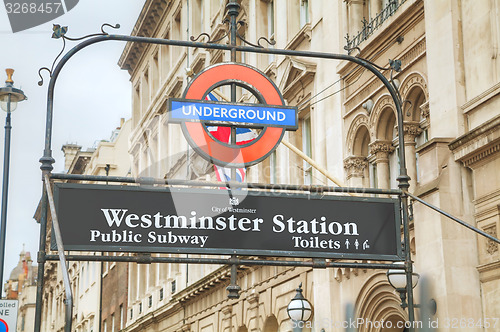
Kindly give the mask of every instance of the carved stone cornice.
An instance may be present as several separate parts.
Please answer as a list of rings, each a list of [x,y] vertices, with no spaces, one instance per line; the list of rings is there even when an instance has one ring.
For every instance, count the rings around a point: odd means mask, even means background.
[[[143,8],[131,33],[132,36],[154,37],[160,24],[158,24],[167,11],[171,9],[173,2],[171,1],[158,0],[156,1],[147,1]],[[144,43],[127,42],[119,60],[119,64],[120,68],[125,69],[132,73],[139,62],[148,45]]]
[[[291,41],[286,45],[285,49],[289,49],[293,50],[298,48],[302,42],[306,40],[310,43],[312,36],[312,32],[311,23],[306,23]]]
[[[481,265],[477,267],[478,272],[479,270],[480,277],[480,281],[484,283],[500,279],[500,260],[495,260],[493,262]]]
[[[500,116],[497,116],[475,129],[452,141],[449,145],[450,150],[452,150],[456,161],[460,161],[464,163],[464,166],[473,168],[494,157],[497,156],[500,151]]]
[[[363,177],[365,168],[368,166],[368,161],[366,157],[358,156],[353,156],[346,158],[344,161],[344,167],[346,170],[348,179],[352,177]]]
[[[370,155],[371,154],[375,156],[375,161],[376,163],[381,162],[387,162],[388,160],[389,154],[393,152],[395,148],[390,141],[385,141],[379,140],[369,144],[370,151]]]

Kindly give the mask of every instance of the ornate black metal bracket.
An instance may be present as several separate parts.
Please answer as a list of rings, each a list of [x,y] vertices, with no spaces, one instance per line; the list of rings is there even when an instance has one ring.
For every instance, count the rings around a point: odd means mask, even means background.
[[[103,29],[106,27],[110,27],[114,29],[120,29],[120,24],[112,25],[107,23],[103,23],[101,27],[101,33],[90,34],[82,37],[76,38],[72,38],[65,36],[68,30],[68,26],[62,26],[58,24],[53,24],[53,31],[52,38],[57,39],[62,39],[63,43],[63,46],[60,52],[56,57],[50,69],[47,67],[43,67],[39,69],[38,73],[40,80],[38,83],[39,86],[42,86],[44,82],[43,76],[41,74],[42,71],[45,70],[49,73],[49,77],[52,77],[53,70],[56,63],[59,58],[63,53],[65,49],[66,45],[66,40],[73,41],[78,41],[92,37],[110,35]]]
[[[225,24],[224,32],[225,32],[223,36],[217,39],[213,40],[212,41],[212,37],[209,34],[205,32],[201,33],[195,38],[194,36],[190,36],[190,40],[194,42],[199,40],[201,37],[205,37],[209,40],[206,41],[206,43],[217,43],[229,35],[229,21],[230,20],[226,19],[221,23]]]
[[[361,49],[357,46],[349,47],[349,34],[347,34],[346,37],[344,37],[348,43],[348,44],[344,46],[344,50],[346,50],[350,55],[353,50],[357,50],[358,52],[358,57],[361,52]]]
[[[257,40],[257,44],[252,43],[248,41],[242,36],[239,33],[237,28],[236,30],[236,34],[239,39],[245,43],[251,46],[259,48],[264,48],[264,46],[260,44],[261,40],[263,40],[268,44],[273,46],[277,43],[276,42],[272,37],[271,40],[270,40],[265,37],[261,37]],[[236,23],[240,26],[245,26],[246,22],[244,21],[239,21]]]
[[[194,42],[198,41],[201,37],[206,37],[207,39],[206,43],[217,43],[228,36],[230,32],[228,27],[230,22],[227,18],[222,22],[227,25],[224,30],[225,32],[223,36],[217,39],[213,40],[212,39],[211,35],[205,32],[199,34],[197,37],[191,36],[190,40]],[[260,37],[257,42],[257,44],[248,41],[239,33],[236,28],[236,36],[242,41],[246,44],[255,47],[260,48],[264,48],[260,41],[265,41],[269,45],[275,46],[276,42],[273,38],[269,39],[265,37]],[[237,23],[238,27],[244,26],[247,23],[244,21],[238,21]]]

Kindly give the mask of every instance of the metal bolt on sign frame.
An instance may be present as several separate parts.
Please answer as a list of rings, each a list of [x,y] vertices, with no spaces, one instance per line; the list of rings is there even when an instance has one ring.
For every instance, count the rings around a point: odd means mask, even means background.
[[[405,270],[407,280],[408,318],[410,322],[415,321],[413,292],[411,286],[412,270],[408,218],[409,177],[407,173],[404,146],[402,102],[397,90],[380,70],[387,70],[361,58],[343,54],[264,48],[260,43],[261,38],[271,45],[275,44],[262,36],[256,45],[246,41],[237,31],[238,25],[245,23],[236,21],[240,5],[234,0],[230,0],[226,7],[230,19],[225,21],[229,26],[223,38],[229,35],[230,45],[215,43],[221,40],[212,41],[209,35],[205,33],[188,41],[110,34],[104,31],[104,26],[118,29],[119,25],[113,26],[104,23],[99,33],[77,38],[66,37],[67,27],[54,26],[53,38],[63,38],[63,49],[56,58],[51,69],[41,67],[39,74],[42,79],[38,85],[43,85],[43,79],[40,73],[43,69],[49,73],[50,79],[48,86],[45,143],[43,155],[40,160],[44,184],[41,205],[40,236],[38,259],[38,277],[35,322],[35,332],[40,332],[41,326],[42,302],[45,262],[60,259],[64,277],[68,275],[67,267],[64,261],[109,261],[138,262],[142,257],[126,256],[65,255],[58,225],[55,211],[51,211],[54,230],[58,244],[58,255],[47,255],[46,247],[48,207],[53,210],[53,201],[49,182],[56,180],[83,180],[101,182],[145,183],[173,186],[178,185],[220,187],[220,183],[210,183],[199,181],[188,181],[101,176],[94,176],[63,174],[52,174],[54,160],[51,151],[53,119],[53,107],[55,84],[62,69],[72,56],[88,46],[102,42],[113,41],[121,41],[209,49],[217,49],[231,52],[231,59],[235,62],[237,52],[246,52],[338,60],[342,60],[352,62],[372,72],[388,90],[394,102],[397,112],[397,118],[400,164],[398,180],[399,190],[387,190],[368,188],[342,188],[336,187],[284,185],[279,187],[291,190],[318,192],[371,193],[395,195],[400,196],[403,228],[404,262],[400,268]],[[223,264],[231,267],[231,283],[228,288],[230,297],[238,297],[239,288],[236,284],[237,265],[284,266],[297,266],[317,268],[338,267],[353,267],[373,269],[390,269],[399,268],[387,263],[357,263],[337,261],[328,261],[324,259],[300,260],[278,260],[246,259],[233,256],[227,259],[221,258],[159,257],[150,257],[146,263]],[[66,319],[65,332],[71,332],[71,324],[72,296],[69,281],[65,278],[64,283],[66,291]],[[82,41],[71,49],[57,62],[58,58],[64,51],[66,41]],[[476,228],[468,225],[470,229],[500,244],[500,241]],[[270,185],[256,184],[244,184],[250,188],[271,189]],[[465,223],[453,217],[436,207],[424,204],[460,223]],[[236,100],[235,86],[231,86],[231,101]],[[236,38],[238,38],[250,46],[236,46]],[[208,37],[208,42],[196,42],[202,36]],[[242,184],[229,182],[230,188],[236,188]],[[235,143],[235,129],[232,128],[231,142]],[[397,69],[398,62],[394,60],[392,69]]]

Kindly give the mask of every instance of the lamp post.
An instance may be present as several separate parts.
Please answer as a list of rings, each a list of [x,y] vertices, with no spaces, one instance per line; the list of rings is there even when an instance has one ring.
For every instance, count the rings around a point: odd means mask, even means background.
[[[399,293],[401,301],[401,306],[404,310],[409,305],[406,301],[406,274],[404,270],[400,269],[389,269],[386,274],[389,282],[394,289]],[[428,313],[434,315],[437,310],[437,305],[435,299],[429,299],[428,303],[426,303],[426,309]],[[420,277],[418,273],[413,272],[411,280],[412,280],[412,289],[415,288],[418,283]],[[414,304],[415,309],[423,307],[419,304]],[[399,265],[404,264],[404,262],[397,262],[393,265]]]
[[[398,269],[389,269],[386,274],[389,282],[394,289],[400,294],[401,302],[402,302],[401,306],[405,309],[408,305],[406,302],[406,274],[404,270]],[[419,279],[419,275],[412,271],[412,289],[417,285]],[[404,264],[404,262],[397,262],[393,265],[400,265]]]
[[[312,316],[312,308],[311,304],[302,294],[303,290],[302,289],[302,284],[301,282],[296,290],[296,294],[294,298],[290,302],[287,308],[287,312],[289,317],[294,323],[294,331],[302,331],[302,327],[304,326],[304,322],[308,321]]]
[[[3,289],[3,275],[4,269],[5,247],[7,212],[8,186],[9,174],[10,152],[11,122],[11,114],[17,107],[17,103],[27,99],[22,90],[13,87],[13,83],[12,76],[15,70],[11,69],[6,69],[7,76],[6,85],[5,87],[0,88],[0,107],[7,113],[5,127],[4,156],[3,181],[1,210],[0,233],[0,284]]]

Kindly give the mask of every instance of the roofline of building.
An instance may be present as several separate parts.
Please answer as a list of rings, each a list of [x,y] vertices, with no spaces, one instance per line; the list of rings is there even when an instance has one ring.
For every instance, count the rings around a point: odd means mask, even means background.
[[[139,15],[130,35],[133,36],[152,37],[156,29],[158,28],[160,20],[172,6],[173,0],[146,0],[146,1]],[[142,56],[147,46],[146,44],[142,43],[127,42],[118,61],[118,66],[122,69],[128,70],[131,74],[139,60]]]

